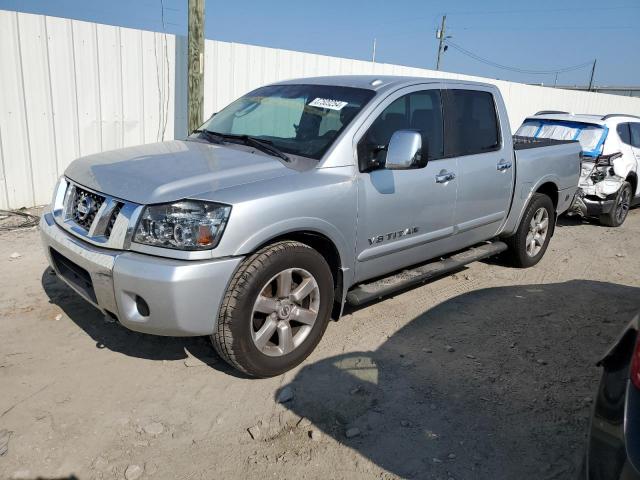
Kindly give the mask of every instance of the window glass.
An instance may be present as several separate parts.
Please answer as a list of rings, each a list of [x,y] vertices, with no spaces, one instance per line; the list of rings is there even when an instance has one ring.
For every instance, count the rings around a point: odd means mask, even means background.
[[[578,135],[577,139],[581,145],[582,150],[586,152],[593,151],[597,148],[599,143],[603,140],[603,136],[606,132],[605,129],[599,126],[584,126],[580,131]],[[601,153],[601,148],[600,151],[598,154]]]
[[[325,85],[273,85],[259,88],[238,99],[212,117],[201,128],[217,133],[237,135],[249,135],[273,144],[277,148],[287,153],[320,159],[336,138],[355,116],[375,94],[373,90]]]
[[[624,144],[630,145],[631,143],[630,131],[629,127],[629,123],[622,123],[617,126],[617,132],[621,140]]]
[[[580,143],[583,153],[590,156],[598,156],[602,151],[602,145],[606,137],[607,130],[600,125],[588,124],[583,122],[547,119],[542,119],[537,122],[539,129],[531,135],[523,135],[522,132],[530,121],[525,122],[515,135],[531,136],[535,138],[545,138],[557,140],[576,140]]]
[[[399,130],[413,130],[419,132],[422,136],[423,151],[427,151],[427,159],[443,158],[443,124],[440,94],[440,90],[427,90],[409,94],[399,98],[386,107],[373,123],[358,145],[358,153],[361,166],[372,164],[382,165],[386,157],[386,149],[393,134]]]
[[[541,138],[545,138],[559,140],[573,140],[579,132],[579,127],[563,124],[547,123],[545,122],[542,127],[538,136]]]
[[[630,128],[631,144],[633,147],[640,148],[640,123],[631,123],[629,124]]]
[[[538,121],[526,120],[515,133],[515,136],[530,137],[534,137],[540,126],[540,122]]]
[[[499,128],[493,96],[490,92],[452,89],[446,91],[445,114],[445,156],[458,156],[482,153],[498,149],[500,145]]]

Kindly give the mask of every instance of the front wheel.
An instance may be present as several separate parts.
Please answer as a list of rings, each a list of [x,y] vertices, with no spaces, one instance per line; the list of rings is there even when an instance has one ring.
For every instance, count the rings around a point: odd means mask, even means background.
[[[524,213],[519,226],[515,234],[505,240],[509,248],[507,253],[510,261],[514,266],[522,268],[530,267],[538,263],[546,251],[555,226],[555,220],[553,203],[547,195],[535,193],[532,198]]]
[[[226,292],[218,319],[217,328],[212,337],[213,344],[220,356],[230,364],[248,375],[259,377],[268,377],[278,375],[296,366],[310,354],[319,342],[328,324],[333,303],[333,277],[328,264],[318,252],[304,244],[292,241],[282,241],[264,248],[246,259],[235,274]]]
[[[630,183],[625,181],[617,193],[614,202],[613,208],[606,214],[601,215],[599,219],[601,224],[612,227],[617,227],[623,224],[627,216],[631,204],[632,194],[632,187]]]

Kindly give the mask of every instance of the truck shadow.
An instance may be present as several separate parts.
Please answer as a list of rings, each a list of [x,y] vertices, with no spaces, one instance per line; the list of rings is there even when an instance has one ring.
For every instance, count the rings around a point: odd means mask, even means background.
[[[559,216],[556,224],[556,228],[569,227],[573,227],[583,225],[601,225],[597,218],[587,218],[576,215],[570,216],[566,215]]]
[[[528,478],[575,478],[584,450],[593,394],[596,390],[599,371],[595,362],[640,307],[640,288],[585,280],[555,284],[512,286],[476,290],[451,299],[419,315],[375,350],[334,356],[302,367],[290,384],[296,396],[286,407],[313,422],[309,429],[318,429],[393,474],[407,478],[478,478],[497,479]]]
[[[599,226],[605,228],[613,228],[602,224],[598,219],[594,217],[589,217],[585,218],[578,215],[573,215],[571,216],[562,214],[564,215],[559,216],[557,221],[556,226],[561,228],[564,227],[573,227],[583,225],[590,225]],[[640,215],[640,208],[632,206],[627,216]]]
[[[229,366],[221,359],[217,355],[208,337],[167,337],[144,334],[132,331],[127,329],[114,320],[108,319],[97,309],[85,301],[55,275],[51,269],[47,268],[43,273],[41,279],[41,284],[51,303],[58,305],[70,319],[90,336],[96,343],[96,348],[105,348],[128,356],[152,360],[188,360],[192,357],[215,369],[236,377],[245,378],[242,374]]]

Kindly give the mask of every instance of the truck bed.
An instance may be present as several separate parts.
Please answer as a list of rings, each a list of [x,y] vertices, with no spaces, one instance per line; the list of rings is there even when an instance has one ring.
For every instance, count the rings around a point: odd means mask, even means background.
[[[521,136],[513,136],[513,146],[514,150],[523,150],[532,148],[536,148],[545,147],[564,144],[578,142],[575,140],[558,140],[546,138],[537,138]]]

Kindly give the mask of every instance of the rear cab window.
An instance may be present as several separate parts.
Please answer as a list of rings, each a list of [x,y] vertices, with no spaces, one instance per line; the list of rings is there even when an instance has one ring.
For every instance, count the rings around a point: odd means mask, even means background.
[[[499,150],[501,146],[499,125],[494,97],[491,92],[476,90],[451,89],[445,90],[444,99],[445,127],[445,156],[449,157],[470,155]]]

